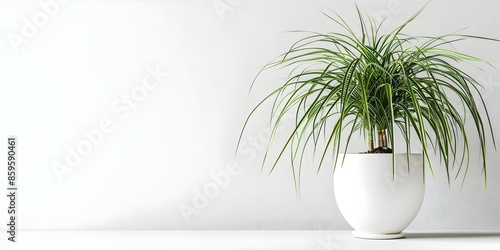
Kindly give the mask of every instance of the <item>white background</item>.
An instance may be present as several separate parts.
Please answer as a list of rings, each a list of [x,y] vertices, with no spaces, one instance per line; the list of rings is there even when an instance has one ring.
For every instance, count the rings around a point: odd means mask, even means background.
[[[0,1],[0,139],[6,141],[8,135],[17,135],[19,144],[19,224],[21,229],[349,229],[335,205],[331,169],[326,165],[317,176],[313,163],[303,171],[301,199],[297,199],[288,162],[282,161],[272,175],[260,174],[264,143],[261,139],[267,126],[268,112],[259,112],[242,139],[247,143],[235,158],[236,142],[245,118],[255,104],[278,83],[281,77],[270,72],[258,82],[254,91],[248,95],[250,84],[261,66],[288,48],[301,35],[286,33],[291,30],[331,31],[337,27],[319,12],[333,9],[352,23],[356,22],[355,4],[351,1],[227,0],[155,1],[68,1],[48,16],[41,4],[51,1]],[[478,157],[473,158],[465,186],[460,193],[460,180],[447,185],[444,168],[437,166],[434,180],[428,175],[425,199],[421,211],[409,229],[500,229],[500,156],[490,145],[488,187],[485,193]],[[496,1],[463,1],[443,0],[430,2],[424,12],[406,31],[412,34],[442,34],[468,28],[463,32],[500,38],[500,18]],[[387,29],[402,22],[428,1],[357,0],[359,7],[377,20],[387,15]],[[58,179],[53,166],[55,162],[63,163],[70,149],[85,140],[84,131],[97,129],[102,119],[109,119],[114,127],[81,163]],[[122,96],[130,94],[156,66],[169,73],[125,118],[111,108]],[[485,66],[483,72],[467,66],[471,74],[488,87],[482,91],[492,116],[493,129],[499,138],[500,118],[497,107],[500,99],[500,72]],[[230,176],[230,182],[222,188],[186,221],[178,210],[180,206],[192,206],[197,192],[215,183],[210,175],[225,170],[228,164],[238,164],[241,171]],[[469,53],[484,58],[499,67],[500,43],[472,42],[458,47]],[[38,17],[36,30],[20,44],[12,43],[12,36],[22,36],[24,27]],[[1,170],[0,188],[6,187],[6,170]],[[215,9],[214,3],[230,6],[224,13]],[[7,219],[5,209],[0,208],[2,221]],[[472,141],[473,152],[477,153],[477,141]],[[354,151],[364,149],[361,143],[353,147]],[[7,200],[1,195],[2,208]]]

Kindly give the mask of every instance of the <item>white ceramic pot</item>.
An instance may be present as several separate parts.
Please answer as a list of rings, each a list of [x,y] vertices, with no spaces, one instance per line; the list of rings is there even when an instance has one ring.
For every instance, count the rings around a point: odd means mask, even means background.
[[[353,235],[358,238],[375,239],[387,239],[402,238],[406,236],[402,231],[410,224],[417,214],[422,204],[424,195],[423,162],[422,154],[410,154],[410,168],[408,168],[407,154],[395,154],[395,169],[396,173],[393,178],[392,154],[346,154],[344,162],[337,167],[334,174],[334,188],[337,204],[342,214],[349,224],[354,228]],[[339,156],[339,161],[341,162],[343,156]]]

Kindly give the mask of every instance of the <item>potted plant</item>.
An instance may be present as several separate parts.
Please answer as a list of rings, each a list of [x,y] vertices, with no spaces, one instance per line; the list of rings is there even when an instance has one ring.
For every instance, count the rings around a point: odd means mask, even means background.
[[[412,36],[403,33],[404,28],[418,17],[423,8],[389,33],[380,35],[380,26],[368,17],[364,17],[356,6],[359,24],[359,34],[338,14],[323,14],[338,25],[342,31],[337,30],[327,33],[310,32],[308,36],[298,41],[286,52],[264,66],[255,79],[265,70],[281,68],[288,69],[289,75],[282,85],[269,94],[252,110],[244,124],[241,136],[249,120],[257,109],[266,101],[273,101],[271,112],[272,139],[285,115],[292,113],[296,118],[295,126],[277,155],[270,172],[283,157],[290,159],[296,190],[299,189],[303,158],[306,152],[319,155],[318,172],[328,157],[332,156],[335,194],[340,211],[354,229],[353,235],[360,238],[380,239],[399,238],[406,236],[402,232],[416,216],[422,203],[424,192],[424,163],[432,170],[431,154],[439,155],[446,170],[448,181],[463,174],[462,185],[469,167],[469,142],[473,137],[478,140],[483,161],[481,165],[486,185],[486,145],[488,138],[494,139],[487,109],[479,92],[480,83],[460,68],[463,62],[488,62],[454,49],[453,44],[470,39],[499,41],[491,38],[454,33],[437,36]],[[358,133],[368,146],[366,153],[347,154],[349,144]],[[417,141],[421,146],[418,153],[412,153],[411,141]],[[406,143],[402,146],[395,144],[395,138],[402,138]],[[451,167],[457,165],[457,173],[452,172]],[[469,122],[474,129],[465,127]]]

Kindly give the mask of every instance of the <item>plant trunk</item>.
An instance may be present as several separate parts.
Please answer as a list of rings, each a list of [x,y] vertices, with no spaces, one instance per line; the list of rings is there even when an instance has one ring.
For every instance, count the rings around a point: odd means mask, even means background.
[[[378,146],[383,148],[387,148],[388,147],[387,143],[387,139],[386,132],[385,130],[382,130],[378,131]]]
[[[370,139],[369,146],[370,148],[367,153],[392,153],[392,149],[388,147],[387,139],[386,130],[382,130],[378,131],[378,147],[376,148],[374,148],[374,140],[373,136],[369,136],[371,137]]]

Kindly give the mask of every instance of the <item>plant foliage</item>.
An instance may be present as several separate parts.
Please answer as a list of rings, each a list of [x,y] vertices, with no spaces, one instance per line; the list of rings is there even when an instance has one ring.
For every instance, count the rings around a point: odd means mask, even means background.
[[[429,155],[433,152],[441,156],[450,182],[451,167],[458,165],[455,180],[461,172],[465,177],[469,168],[470,142],[472,136],[477,137],[483,162],[481,163],[486,185],[486,144],[489,137],[495,143],[488,112],[479,91],[480,83],[458,67],[464,63],[485,62],[479,58],[457,51],[452,45],[465,40],[475,39],[497,41],[491,38],[454,33],[437,36],[410,36],[402,32],[422,12],[423,8],[398,27],[384,35],[379,34],[381,24],[376,24],[368,16],[363,16],[357,7],[360,31],[356,32],[339,14],[323,14],[338,25],[344,32],[335,31],[327,33],[307,32],[308,36],[296,42],[288,51],[266,65],[256,78],[265,70],[280,68],[290,69],[290,74],[284,83],[261,101],[248,116],[241,134],[257,108],[269,100],[273,101],[271,120],[273,137],[286,114],[293,113],[296,118],[296,125],[277,157],[270,173],[289,148],[296,189],[299,182],[303,156],[310,144],[321,156],[318,171],[329,152],[333,155],[337,166],[339,155],[345,153],[353,135],[359,131],[372,150],[376,135],[387,136],[387,145],[379,141],[379,146],[395,148],[394,139],[398,132],[406,141],[406,151],[411,152],[410,141],[419,140],[424,158],[433,170]],[[466,130],[466,117],[473,123],[473,130]],[[347,137],[346,141],[341,145],[341,138]],[[318,143],[322,137],[323,143]]]

